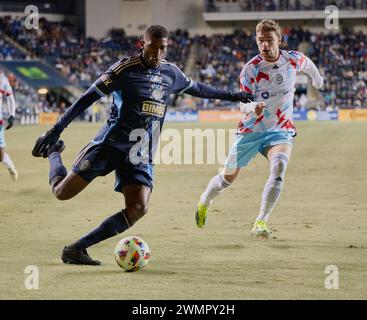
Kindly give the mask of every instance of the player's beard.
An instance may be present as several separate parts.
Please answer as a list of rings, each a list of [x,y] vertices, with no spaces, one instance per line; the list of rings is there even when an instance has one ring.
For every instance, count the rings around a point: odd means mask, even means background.
[[[271,61],[276,60],[278,58],[279,52],[278,50],[277,52],[270,50],[263,50],[262,54],[265,59]]]

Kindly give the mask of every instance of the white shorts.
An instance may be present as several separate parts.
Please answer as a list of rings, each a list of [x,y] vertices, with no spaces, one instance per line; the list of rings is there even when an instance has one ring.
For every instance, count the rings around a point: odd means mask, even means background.
[[[272,146],[280,144],[287,144],[293,147],[293,137],[291,132],[257,132],[241,134],[237,134],[235,141],[230,151],[227,159],[225,165],[225,167],[229,169],[233,169],[246,166],[251,159],[255,157],[259,153],[264,154],[266,148]]]

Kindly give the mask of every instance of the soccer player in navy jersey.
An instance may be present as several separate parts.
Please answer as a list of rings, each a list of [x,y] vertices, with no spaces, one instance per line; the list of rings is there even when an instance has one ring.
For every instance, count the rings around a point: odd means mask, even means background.
[[[160,25],[152,25],[146,29],[141,45],[142,50],[141,54],[121,60],[110,68],[77,100],[69,108],[51,129],[38,138],[32,151],[33,156],[48,158],[50,163],[49,182],[56,198],[60,200],[69,200],[80,192],[94,179],[114,171],[116,176],[115,191],[123,193],[125,200],[125,208],[108,218],[97,228],[63,249],[61,258],[64,263],[76,264],[99,265],[99,261],[92,259],[87,252],[87,248],[128,229],[147,212],[149,199],[153,186],[153,166],[154,150],[149,149],[148,161],[138,162],[131,158],[131,150],[137,143],[136,139],[132,139],[132,134],[137,130],[144,130],[150,140],[153,138],[154,124],[158,123],[159,130],[163,125],[168,98],[171,93],[180,94],[184,93],[203,98],[218,99],[247,103],[253,99],[252,95],[244,92],[234,93],[224,91],[190,79],[175,65],[164,60],[168,43],[168,31]],[[58,138],[69,123],[100,98],[113,93],[113,100],[110,117],[95,137],[81,152],[69,174],[63,165],[60,154],[64,148],[64,142]]]

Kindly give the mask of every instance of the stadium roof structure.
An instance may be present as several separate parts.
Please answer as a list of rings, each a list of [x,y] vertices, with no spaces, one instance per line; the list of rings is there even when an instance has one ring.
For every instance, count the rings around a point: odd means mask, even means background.
[[[10,72],[12,72],[16,77],[30,86],[36,88],[51,88],[62,87],[70,85],[69,80],[51,67],[46,65],[39,61],[31,61],[13,60],[11,61],[0,61],[0,67],[2,67]]]

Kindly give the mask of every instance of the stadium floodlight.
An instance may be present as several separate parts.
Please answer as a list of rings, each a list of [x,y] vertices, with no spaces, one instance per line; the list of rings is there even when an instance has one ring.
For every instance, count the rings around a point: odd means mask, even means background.
[[[48,89],[46,88],[39,88],[38,91],[39,94],[42,95],[46,95],[48,93]]]

